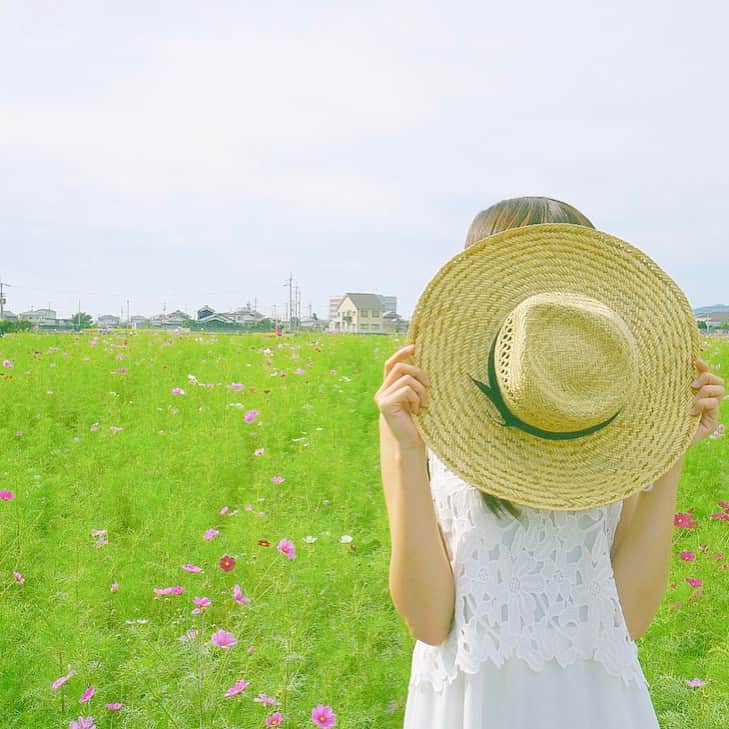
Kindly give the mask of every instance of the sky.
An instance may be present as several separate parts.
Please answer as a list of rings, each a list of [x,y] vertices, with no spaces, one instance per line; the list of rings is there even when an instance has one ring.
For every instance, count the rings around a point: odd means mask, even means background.
[[[399,313],[408,318],[422,290],[443,264],[462,249],[473,216],[502,198],[540,194],[572,203],[598,227],[641,248],[682,287],[692,307],[729,303],[729,236],[725,214],[729,192],[728,4],[720,2],[533,2],[264,2],[45,2],[0,0],[0,280],[9,284],[6,307],[15,312],[50,306],[66,317],[75,312],[151,315],[180,308],[191,314],[205,303],[220,311],[254,303],[265,315],[285,311],[289,274],[300,291],[302,313],[327,318],[329,297],[349,291],[397,295]]]

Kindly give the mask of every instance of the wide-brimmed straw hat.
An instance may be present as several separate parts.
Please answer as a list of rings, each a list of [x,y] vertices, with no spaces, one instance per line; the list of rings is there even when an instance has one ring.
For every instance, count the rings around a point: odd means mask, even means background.
[[[644,489],[669,470],[690,444],[701,417],[689,415],[694,394],[691,388],[702,343],[694,314],[683,291],[644,251],[606,232],[569,223],[546,223],[517,227],[491,235],[456,254],[440,268],[419,297],[407,332],[407,342],[415,345],[413,361],[429,376],[429,405],[412,418],[425,443],[451,471],[483,492],[527,506],[555,510],[578,510],[605,505]]]

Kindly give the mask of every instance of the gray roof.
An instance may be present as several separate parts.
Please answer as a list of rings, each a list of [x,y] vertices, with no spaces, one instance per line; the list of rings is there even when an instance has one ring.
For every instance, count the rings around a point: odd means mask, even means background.
[[[347,292],[344,297],[349,297],[357,309],[384,309],[384,304],[381,298],[377,294],[365,293],[351,293]]]

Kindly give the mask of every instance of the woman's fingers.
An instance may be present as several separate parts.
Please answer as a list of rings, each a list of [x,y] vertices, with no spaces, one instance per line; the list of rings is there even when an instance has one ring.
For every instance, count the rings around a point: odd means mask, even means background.
[[[719,402],[717,398],[711,397],[694,400],[690,413],[693,415],[704,413],[718,416]]]
[[[385,361],[383,377],[386,377],[387,375],[396,363],[411,356],[414,350],[414,344],[410,344],[402,347],[394,353]]]
[[[711,397],[720,398],[725,392],[725,388],[720,384],[702,385],[694,394],[694,399]]]
[[[427,404],[427,396],[426,387],[415,377],[409,374],[405,374],[398,377],[393,382],[386,382],[383,386],[383,392],[387,393],[390,388],[400,387],[407,384],[422,400],[423,404]]]

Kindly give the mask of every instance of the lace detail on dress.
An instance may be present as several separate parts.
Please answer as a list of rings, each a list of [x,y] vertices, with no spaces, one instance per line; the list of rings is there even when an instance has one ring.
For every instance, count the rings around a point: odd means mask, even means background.
[[[520,521],[508,514],[498,519],[483,502],[481,492],[455,475],[429,450],[432,496],[438,520],[448,545],[456,589],[454,618],[448,637],[439,647],[416,641],[413,654],[410,687],[426,679],[439,691],[456,677],[457,669],[476,674],[480,663],[488,659],[500,667],[510,657],[523,658],[535,672],[541,670],[545,661],[556,660],[563,668],[581,658],[599,661],[610,674],[648,686],[638,659],[637,645],[629,637],[614,579],[610,551],[622,507],[622,501],[587,510],[560,512],[520,506]]]

